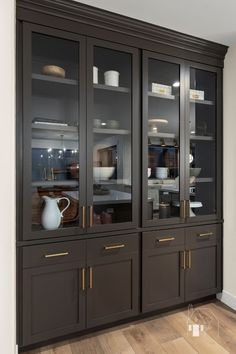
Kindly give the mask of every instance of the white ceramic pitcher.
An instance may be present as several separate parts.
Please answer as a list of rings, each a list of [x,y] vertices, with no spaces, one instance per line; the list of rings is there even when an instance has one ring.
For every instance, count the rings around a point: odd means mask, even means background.
[[[63,214],[70,204],[70,200],[69,199],[65,197],[53,198],[46,196],[41,197],[45,201],[45,205],[41,216],[41,223],[45,230],[55,230],[59,228]],[[61,200],[66,200],[68,204],[61,212],[58,205]]]

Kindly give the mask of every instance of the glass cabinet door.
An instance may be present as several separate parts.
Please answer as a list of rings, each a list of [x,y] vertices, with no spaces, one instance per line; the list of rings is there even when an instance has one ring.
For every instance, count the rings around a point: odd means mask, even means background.
[[[144,86],[143,90],[143,158],[144,162],[143,179],[143,193],[144,224],[161,223],[179,221],[175,218],[180,218],[180,211],[182,196],[181,180],[183,182],[183,170],[181,167],[182,160],[181,159],[183,146],[182,141],[183,129],[180,129],[182,123],[181,118],[180,107],[182,103],[180,94],[181,82],[181,64],[165,60],[162,56],[146,53],[144,53],[143,60],[143,82]]]
[[[190,77],[189,106],[189,120],[188,124],[189,142],[189,162],[187,170],[187,174],[188,198],[189,202],[188,211],[189,217],[193,219],[197,216],[216,215],[217,209],[217,173],[216,158],[217,148],[216,144],[217,122],[217,93],[216,89],[217,85],[217,73],[199,68],[190,67]]]
[[[81,207],[84,199],[84,194],[80,187],[83,176],[81,172],[81,139],[80,141],[82,107],[80,101],[80,86],[84,80],[80,75],[80,69],[82,54],[82,49],[78,40],[71,40],[58,35],[41,31],[39,27],[26,26],[24,34],[25,48],[24,68],[27,74],[24,82],[25,98],[25,105],[23,113],[24,125],[24,185],[24,192],[23,196],[26,222],[25,233],[34,237],[38,235],[46,237],[54,232],[65,233],[67,229],[82,227]]]
[[[112,45],[102,41],[95,41],[91,40],[89,43],[88,61],[88,73],[90,88],[88,95],[88,123],[89,121],[88,142],[89,153],[88,162],[88,192],[89,218],[89,226],[95,229],[99,228],[108,229],[120,228],[121,224],[125,224],[134,222],[134,200],[135,202],[134,190],[133,151],[134,141],[133,119],[139,120],[133,108],[133,86],[134,78],[133,71],[134,51],[118,45]],[[138,172],[136,165],[135,170]]]

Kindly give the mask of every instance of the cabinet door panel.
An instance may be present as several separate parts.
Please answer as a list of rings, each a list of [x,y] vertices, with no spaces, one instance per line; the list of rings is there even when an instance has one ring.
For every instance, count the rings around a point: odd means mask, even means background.
[[[138,248],[133,253],[120,255],[114,250],[113,254],[109,255],[105,254],[97,259],[88,260],[88,282],[89,286],[87,292],[87,326],[90,327],[115,321],[138,314],[139,284],[139,273]],[[93,246],[89,240],[88,248]]]
[[[81,265],[77,263],[59,265],[23,270],[23,346],[42,341],[69,333],[79,331],[85,327],[85,298],[82,290]]]
[[[187,254],[187,259],[190,255],[191,261],[186,263],[189,263],[190,268],[186,269],[185,278],[185,300],[187,301],[192,300],[213,294],[217,293],[220,289],[221,283],[221,251],[220,246],[221,245],[217,244],[212,246],[201,248],[191,248],[190,253],[191,255]]]
[[[88,123],[87,141],[88,139],[87,202],[90,207],[90,214],[88,221],[91,231],[120,229],[134,226],[137,222],[137,215],[136,208],[138,189],[138,170],[139,162],[135,155],[137,148],[139,120],[138,109],[138,84],[139,80],[138,63],[138,53],[135,49],[120,45],[99,40],[88,39],[88,59],[87,63],[88,77],[87,101]]]
[[[181,267],[184,246],[180,247],[168,247],[164,249],[159,249],[155,251],[147,251],[143,253],[142,285],[142,308],[143,312],[153,311],[159,309],[183,302],[184,300],[184,271]]]

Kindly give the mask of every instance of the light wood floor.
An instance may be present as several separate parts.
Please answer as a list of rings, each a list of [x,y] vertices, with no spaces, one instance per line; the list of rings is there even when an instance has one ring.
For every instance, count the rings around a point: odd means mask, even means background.
[[[54,345],[27,352],[27,354],[135,354],[157,354],[161,353],[180,354],[194,354],[198,353],[203,354],[236,353],[236,312],[216,301],[195,306],[189,311],[187,308],[170,312],[147,319],[95,333],[95,334],[64,342]],[[199,336],[194,336],[190,330],[192,324],[197,324],[205,326]]]

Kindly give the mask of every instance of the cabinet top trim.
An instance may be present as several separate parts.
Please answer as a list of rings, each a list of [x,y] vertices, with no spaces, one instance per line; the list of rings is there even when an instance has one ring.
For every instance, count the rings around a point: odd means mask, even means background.
[[[189,51],[197,54],[206,55],[209,57],[220,61],[219,66],[223,66],[223,61],[228,48],[227,46],[185,34],[159,26],[125,16],[70,0],[42,0],[39,2],[36,0],[17,0],[17,9],[28,10],[43,14],[51,15],[83,24],[88,25],[102,29],[111,31],[138,39],[147,40],[147,41],[180,49]]]

